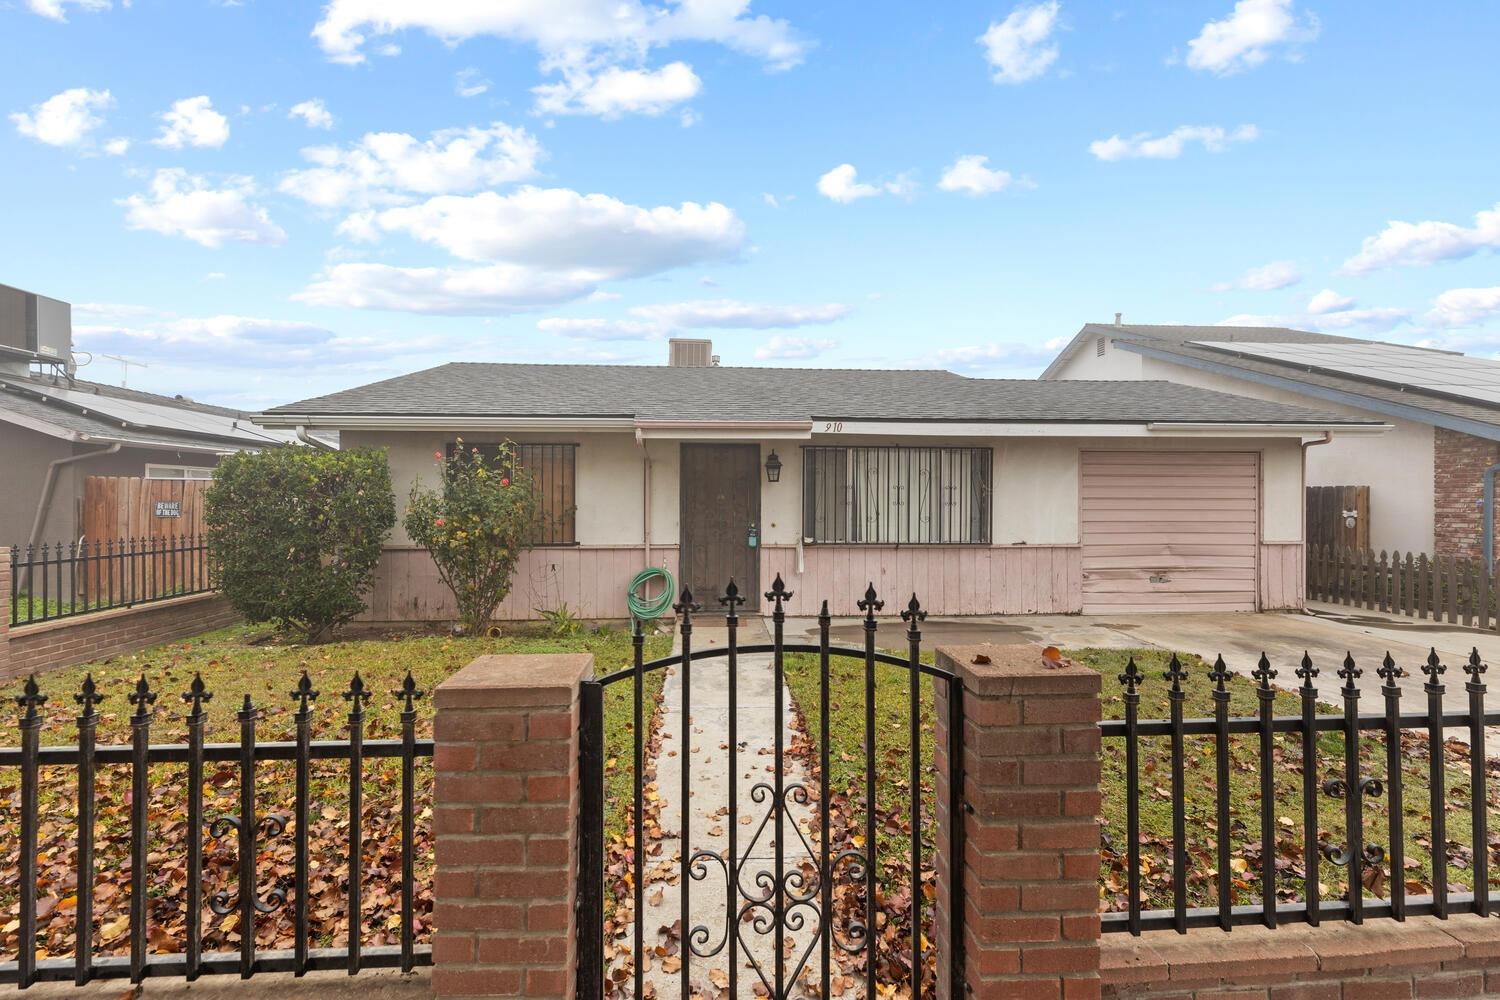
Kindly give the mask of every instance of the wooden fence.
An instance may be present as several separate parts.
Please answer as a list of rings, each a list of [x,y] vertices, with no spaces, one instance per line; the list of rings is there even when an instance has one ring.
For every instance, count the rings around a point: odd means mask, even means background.
[[[89,541],[191,537],[201,539],[206,536],[202,498],[210,482],[201,480],[160,480],[129,477],[89,476],[85,481],[82,524],[84,540]]]
[[[1306,538],[1309,544],[1361,549],[1369,547],[1370,513],[1370,488],[1366,486],[1307,486],[1306,491]]]
[[[1496,582],[1482,559],[1394,552],[1390,553],[1322,545],[1309,545],[1307,555],[1307,599],[1400,615],[1500,631],[1500,613]]]

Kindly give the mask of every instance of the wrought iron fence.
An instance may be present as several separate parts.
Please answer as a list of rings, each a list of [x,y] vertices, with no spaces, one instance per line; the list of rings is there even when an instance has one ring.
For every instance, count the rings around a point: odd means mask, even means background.
[[[401,738],[365,740],[366,706],[372,694],[357,672],[342,696],[349,704],[347,740],[313,740],[313,704],[320,695],[305,672],[293,693],[295,738],[292,742],[257,742],[256,727],[263,711],[246,695],[235,717],[241,731],[238,743],[204,743],[211,694],[198,676],[183,694],[187,743],[164,745],[150,742],[158,695],[142,676],[129,696],[131,741],[128,745],[96,746],[102,696],[89,675],[77,695],[76,746],[40,746],[46,699],[33,676],[15,700],[20,708],[20,747],[0,748],[0,788],[15,788],[6,771],[20,772],[12,820],[18,828],[5,833],[18,839],[17,960],[0,963],[0,983],[16,983],[22,990],[39,981],[127,979],[137,983],[148,977],[237,974],[243,979],[262,972],[289,972],[396,967],[405,971],[431,963],[430,947],[416,943],[416,770],[418,761],[432,758],[433,742],[416,738],[416,700],[424,696],[409,673],[394,697],[400,704]],[[45,818],[39,799],[42,769],[61,767],[75,772],[77,789],[75,943],[72,957],[37,959],[39,823]],[[401,859],[399,945],[363,946],[362,900],[365,887],[362,786],[366,759],[398,758],[401,762],[400,801]],[[309,819],[313,807],[312,764],[325,761],[348,762],[347,847],[342,858],[317,858],[322,874],[348,867],[342,891],[349,930],[344,947],[314,947],[309,914],[314,860],[309,847]],[[95,955],[95,886],[99,766],[129,766],[129,866],[119,879],[128,882],[129,956]],[[165,764],[185,769],[186,871],[186,918],[183,932],[164,941],[150,917],[151,772]],[[295,765],[295,789],[290,816],[264,811],[257,806],[257,764],[280,761]],[[235,846],[236,884],[205,895],[205,832],[211,845],[232,836]],[[210,766],[233,763],[238,769],[237,810],[210,816],[205,811],[204,780],[216,778]],[[291,906],[295,941],[291,949],[257,950],[256,918]],[[292,872],[265,880],[256,859],[268,842],[290,830],[294,841]],[[214,936],[205,937],[205,906],[219,928],[231,919],[240,932],[237,950],[216,949]]]
[[[211,591],[215,586],[206,540],[193,536],[134,538],[12,546],[9,551],[11,567],[10,624],[16,626]]]
[[[1363,671],[1349,655],[1340,666],[1342,714],[1320,713],[1314,681],[1320,671],[1306,654],[1296,668],[1301,715],[1275,715],[1277,672],[1263,654],[1252,673],[1259,710],[1255,716],[1229,716],[1229,670],[1219,656],[1208,674],[1214,706],[1213,718],[1184,719],[1188,674],[1174,653],[1164,674],[1170,718],[1139,719],[1145,679],[1132,657],[1119,677],[1125,718],[1100,722],[1107,757],[1113,740],[1124,742],[1126,909],[1102,914],[1102,930],[1138,935],[1144,930],[1265,925],[1332,920],[1362,923],[1366,917],[1442,916],[1461,911],[1490,915],[1485,728],[1500,723],[1500,712],[1485,710],[1484,664],[1476,649],[1464,665],[1467,712],[1444,711],[1446,668],[1434,649],[1423,665],[1425,712],[1402,713],[1399,680],[1405,673],[1388,653],[1378,670],[1384,713],[1361,714],[1358,681]],[[1142,909],[1142,740],[1164,737],[1170,740],[1171,909]],[[1190,868],[1185,767],[1187,737],[1212,737],[1214,828],[1214,907],[1189,907]],[[1425,810],[1430,816],[1431,894],[1409,893],[1402,734],[1410,730],[1428,757]],[[1462,755],[1468,767],[1473,891],[1449,891],[1448,812],[1464,805],[1463,789],[1448,790],[1448,730],[1463,730],[1468,746]],[[1232,814],[1248,804],[1258,811],[1259,870],[1243,870],[1245,895],[1253,899],[1258,881],[1258,902],[1236,905],[1237,876],[1232,855]],[[1234,737],[1256,736],[1254,803],[1232,801],[1231,753]],[[1277,772],[1300,770],[1300,822],[1276,816]],[[1343,843],[1335,843],[1318,818],[1323,796],[1343,800]],[[1384,800],[1389,845],[1376,844],[1368,834],[1365,799]],[[1283,902],[1278,896],[1292,887],[1277,865],[1287,852],[1301,858],[1302,899]],[[1384,739],[1384,774],[1370,774],[1361,758],[1361,736],[1368,733]],[[1323,900],[1319,872],[1323,862],[1345,871],[1346,890],[1341,900]],[[1319,739],[1324,734],[1342,735],[1342,760],[1322,778]],[[1385,897],[1367,891],[1368,877],[1385,866],[1391,872]],[[1279,736],[1301,752],[1298,768],[1282,763],[1276,745]]]

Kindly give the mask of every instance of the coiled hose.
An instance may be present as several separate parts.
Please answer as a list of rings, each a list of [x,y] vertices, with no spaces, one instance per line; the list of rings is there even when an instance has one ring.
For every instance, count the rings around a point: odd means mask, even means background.
[[[637,573],[630,583],[627,593],[627,607],[634,618],[645,621],[653,620],[663,615],[670,607],[674,598],[674,582],[670,573],[662,568],[650,567]],[[656,580],[662,581],[662,589],[655,598],[646,598],[639,596],[637,592],[642,586]]]

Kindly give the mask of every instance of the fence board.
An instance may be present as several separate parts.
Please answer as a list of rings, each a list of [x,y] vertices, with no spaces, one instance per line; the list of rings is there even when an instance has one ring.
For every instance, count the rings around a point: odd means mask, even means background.
[[[1484,561],[1448,554],[1351,550],[1311,544],[1306,551],[1306,591],[1311,600],[1432,621],[1500,631],[1500,582]]]

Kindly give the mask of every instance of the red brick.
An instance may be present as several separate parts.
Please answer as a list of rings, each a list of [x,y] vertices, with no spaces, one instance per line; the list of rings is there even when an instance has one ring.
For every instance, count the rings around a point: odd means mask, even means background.
[[[1414,995],[1413,985],[1410,977],[1370,979],[1366,978],[1346,980],[1344,984],[1343,1000],[1410,1000]]]
[[[1269,990],[1269,1000],[1341,1000],[1343,987],[1341,982],[1310,982],[1273,986]]]
[[[1022,949],[1022,968],[1025,973],[1098,972],[1098,948],[1085,944],[1051,946],[1033,946]]]
[[[1476,970],[1460,972],[1445,972],[1433,975],[1425,975],[1415,978],[1416,997],[1423,998],[1464,998],[1481,996],[1484,992],[1484,974]]]
[[[576,717],[568,713],[531,714],[527,721],[527,730],[528,738],[535,740],[566,739],[576,732],[578,724]]]
[[[521,970],[494,968],[452,968],[439,966],[434,968],[431,981],[434,995],[439,997],[460,996],[522,996],[523,975]]]

